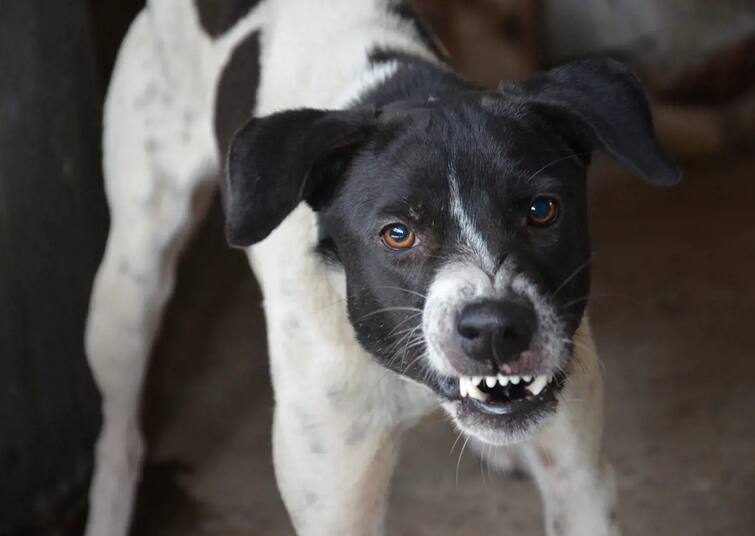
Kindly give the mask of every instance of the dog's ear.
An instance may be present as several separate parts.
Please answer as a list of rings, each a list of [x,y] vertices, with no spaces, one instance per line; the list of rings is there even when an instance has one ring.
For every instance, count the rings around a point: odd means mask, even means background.
[[[367,112],[302,109],[281,112],[262,118],[253,118],[237,132],[231,143],[227,163],[227,176],[223,193],[227,239],[231,245],[246,246],[259,242],[269,235],[301,201],[305,201],[316,210],[327,201],[348,164],[374,127],[374,114]]]
[[[566,136],[578,152],[582,151],[589,155],[596,146],[602,148],[618,161],[636,172],[649,182],[658,185],[673,185],[679,181],[680,175],[678,168],[662,149],[656,137],[649,105],[638,79],[625,65],[613,60],[590,59],[568,63],[522,82],[504,83],[498,87],[502,93],[521,97],[534,106]]]

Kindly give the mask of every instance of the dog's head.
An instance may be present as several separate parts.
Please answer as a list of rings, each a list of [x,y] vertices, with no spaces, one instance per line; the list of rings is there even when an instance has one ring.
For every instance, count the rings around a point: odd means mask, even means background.
[[[227,228],[231,243],[245,246],[264,239],[303,200],[318,213],[321,239],[317,252],[345,274],[349,317],[360,344],[384,365],[434,389],[462,428],[488,442],[505,443],[523,437],[557,407],[557,393],[569,373],[574,334],[581,320],[589,288],[590,258],[586,202],[586,170],[593,149],[599,147],[652,183],[667,185],[678,181],[678,172],[656,142],[648,104],[635,77],[619,63],[593,60],[569,64],[523,82],[503,84],[496,92],[471,91],[427,102],[401,102],[376,111],[287,111],[251,121],[236,136],[229,154],[229,177],[226,194]]]

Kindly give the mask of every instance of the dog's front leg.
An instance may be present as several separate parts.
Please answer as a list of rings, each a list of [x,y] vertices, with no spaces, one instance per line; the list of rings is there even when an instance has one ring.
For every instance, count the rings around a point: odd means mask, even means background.
[[[386,422],[362,422],[357,414],[315,413],[306,401],[293,402],[280,400],[276,406],[274,424],[274,455],[277,481],[286,506],[298,534],[302,536],[336,535],[373,536],[384,534],[384,521],[389,482],[397,457],[400,433],[396,427]]]
[[[408,392],[417,387],[400,380],[393,374],[368,361],[363,355],[343,355],[344,348],[314,348],[310,345],[305,359],[274,355],[280,348],[271,337],[272,368],[276,400],[273,436],[275,470],[279,488],[297,533],[301,536],[373,536],[383,534],[389,483],[398,454],[401,431],[413,420],[410,415],[422,405],[406,401],[413,396]]]
[[[549,536],[616,536],[620,534],[616,511],[616,496],[613,471],[601,453],[603,384],[595,353],[588,333],[587,344],[575,357],[578,362],[561,397],[561,407],[551,423],[524,446],[522,453],[537,483],[544,503],[546,518],[546,531]]]

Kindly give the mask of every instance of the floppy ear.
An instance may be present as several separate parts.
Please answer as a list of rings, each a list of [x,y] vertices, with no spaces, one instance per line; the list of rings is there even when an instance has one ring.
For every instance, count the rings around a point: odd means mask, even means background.
[[[326,202],[338,179],[374,125],[374,114],[366,112],[303,109],[281,112],[262,118],[253,118],[234,136],[229,151],[227,165],[227,177],[223,194],[226,219],[226,233],[229,244],[237,246],[247,246],[260,241],[269,235],[301,201],[306,201],[315,209]]]
[[[568,63],[522,82],[501,84],[498,89],[505,94],[517,94],[539,108],[541,112],[557,124],[576,147],[591,152],[596,146],[604,149],[614,158],[634,171],[651,183],[658,185],[672,185],[678,182],[680,177],[679,170],[660,146],[656,137],[649,105],[638,79],[627,67],[617,61],[604,59],[591,59]]]

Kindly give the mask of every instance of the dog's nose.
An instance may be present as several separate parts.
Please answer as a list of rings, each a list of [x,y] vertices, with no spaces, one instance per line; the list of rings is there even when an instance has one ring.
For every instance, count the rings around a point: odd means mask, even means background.
[[[532,306],[512,301],[497,301],[490,300],[468,305],[461,311],[457,326],[461,347],[468,357],[477,361],[492,361],[498,366],[516,360],[520,353],[528,349],[536,327],[536,316]]]

